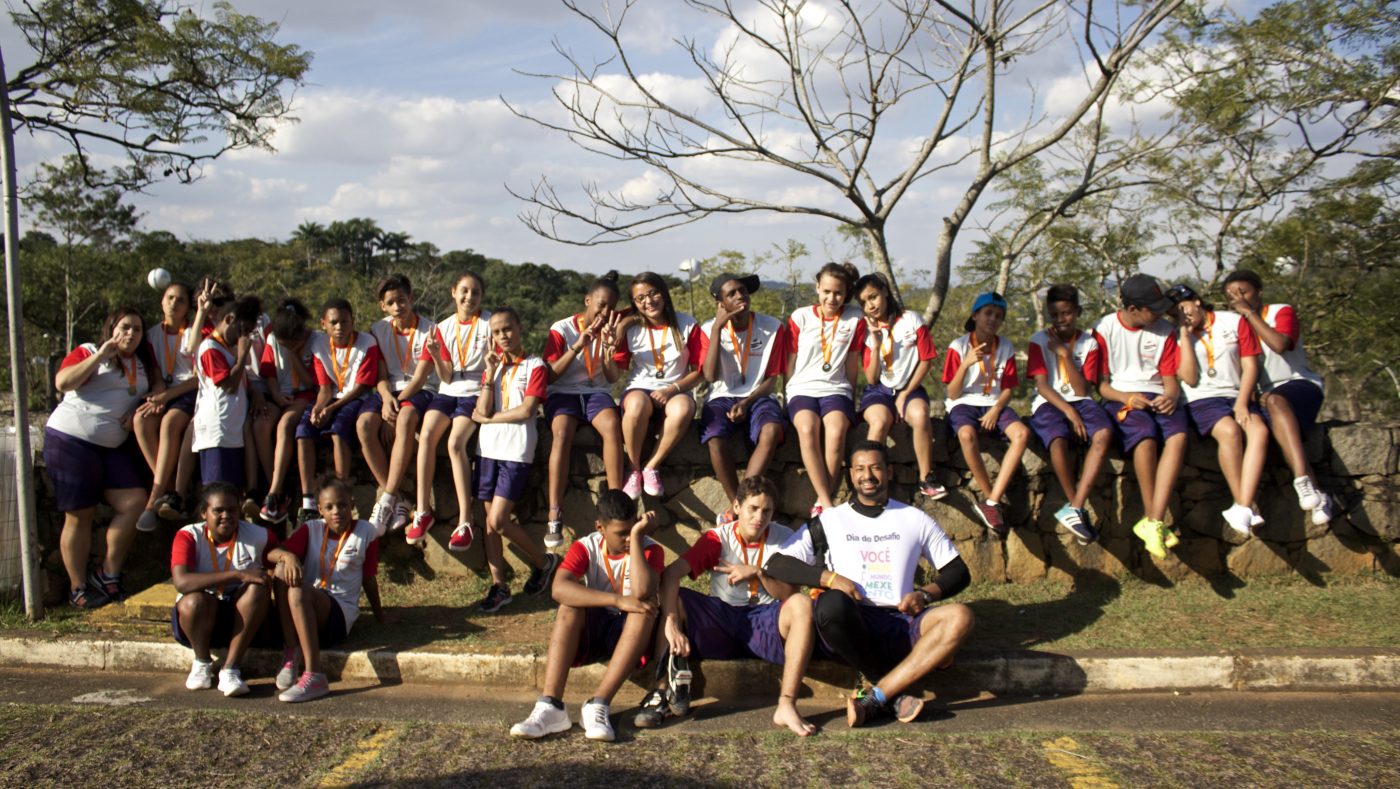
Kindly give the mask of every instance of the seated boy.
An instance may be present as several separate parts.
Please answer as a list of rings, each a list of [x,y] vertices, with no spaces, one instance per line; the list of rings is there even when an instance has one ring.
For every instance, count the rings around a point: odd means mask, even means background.
[[[195,659],[185,686],[191,690],[207,689],[213,685],[213,665],[210,648],[229,648],[223,669],[218,672],[218,690],[228,697],[249,693],[238,666],[264,619],[270,603],[269,577],[264,568],[268,551],[276,547],[276,539],[266,528],[239,520],[242,497],[238,487],[217,481],[204,487],[200,512],[205,521],[183,527],[174,537],[171,558],[172,579],[178,595],[170,620],[175,641],[194,650]]]
[[[645,699],[634,723],[640,728],[656,727],[671,714],[685,715],[690,707],[687,657],[718,659],[756,658],[784,667],[781,687],[773,722],[805,737],[815,733],[817,728],[802,718],[795,703],[815,640],[811,598],[793,592],[794,588],[766,576],[761,570],[765,557],[775,552],[792,533],[789,528],[771,521],[777,496],[773,483],[761,475],[742,479],[733,507],[737,522],[709,529],[687,552],[669,565],[660,580],[663,632],[658,634],[656,652],[659,661],[668,645],[671,657],[669,669]],[[710,595],[680,588],[681,575],[693,578],[710,571]]]
[[[281,622],[285,647],[276,682],[282,702],[303,702],[329,694],[328,682],[320,666],[320,649],[342,641],[359,616],[359,600],[362,587],[377,621],[385,622],[377,584],[378,547],[377,532],[372,523],[354,518],[350,484],[336,477],[327,477],[316,485],[316,505],[321,518],[309,520],[298,527],[268,558],[275,562],[274,579],[278,612]],[[296,664],[299,656],[305,669],[298,678]]]
[[[533,739],[568,730],[573,726],[562,699],[570,668],[608,659],[608,667],[593,696],[582,706],[581,715],[586,738],[610,742],[616,737],[610,719],[610,702],[650,644],[657,611],[657,578],[665,560],[662,547],[645,536],[655,529],[656,517],[649,512],[636,519],[636,503],[620,489],[611,489],[599,495],[595,532],[573,542],[553,580],[552,595],[559,605],[549,645],[543,694],[527,718],[511,727],[511,736]]]

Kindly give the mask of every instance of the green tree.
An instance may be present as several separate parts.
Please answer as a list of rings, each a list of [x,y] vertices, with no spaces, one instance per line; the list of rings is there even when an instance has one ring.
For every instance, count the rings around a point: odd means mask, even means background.
[[[8,87],[16,129],[56,135],[79,156],[91,150],[119,150],[130,156],[127,167],[85,174],[90,183],[110,183],[136,190],[164,176],[187,182],[200,176],[202,164],[230,150],[249,148],[272,150],[272,136],[278,124],[292,120],[290,98],[309,68],[311,55],[294,45],[277,43],[278,26],[235,11],[227,2],[215,2],[209,12],[177,0],[38,0],[10,12],[11,19],[31,51],[33,60],[10,77]]]

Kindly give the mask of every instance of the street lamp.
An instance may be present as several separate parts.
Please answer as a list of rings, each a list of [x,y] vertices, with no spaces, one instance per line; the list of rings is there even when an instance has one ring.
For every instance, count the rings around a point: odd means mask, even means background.
[[[692,259],[686,259],[679,262],[678,269],[686,275],[689,306],[689,311],[693,316],[695,312],[693,294],[693,285],[694,279],[699,273],[700,266],[698,262]]]

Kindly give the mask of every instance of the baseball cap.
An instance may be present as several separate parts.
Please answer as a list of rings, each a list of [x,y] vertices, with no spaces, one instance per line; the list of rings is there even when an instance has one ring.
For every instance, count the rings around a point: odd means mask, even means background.
[[[999,307],[1004,311],[1008,310],[1008,305],[1004,297],[999,293],[991,291],[980,293],[976,298],[968,315],[974,315],[982,308],[988,306],[994,306]],[[970,316],[965,322],[964,327],[964,331],[972,331],[974,324]]]
[[[1157,279],[1147,274],[1134,274],[1123,281],[1120,286],[1120,297],[1125,306],[1145,307],[1155,313],[1165,314],[1173,308],[1174,302],[1164,294]]]
[[[721,297],[722,288],[725,283],[731,281],[737,281],[744,286],[749,295],[761,289],[760,276],[753,274],[746,276],[727,272],[719,275],[713,279],[710,288],[711,296],[717,300]]]

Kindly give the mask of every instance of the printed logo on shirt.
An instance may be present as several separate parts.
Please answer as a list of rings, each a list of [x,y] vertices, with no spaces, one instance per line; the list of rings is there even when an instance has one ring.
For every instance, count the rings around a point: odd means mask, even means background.
[[[1142,364],[1150,368],[1155,365],[1158,348],[1158,340],[1153,336],[1149,335],[1142,338],[1139,351]]]

